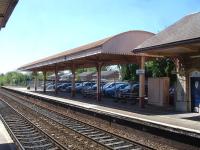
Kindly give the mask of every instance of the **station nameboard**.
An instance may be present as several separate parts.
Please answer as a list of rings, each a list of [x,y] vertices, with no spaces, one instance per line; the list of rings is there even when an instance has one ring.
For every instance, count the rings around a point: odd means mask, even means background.
[[[145,74],[145,70],[143,69],[137,69],[136,72],[137,75],[141,74]]]

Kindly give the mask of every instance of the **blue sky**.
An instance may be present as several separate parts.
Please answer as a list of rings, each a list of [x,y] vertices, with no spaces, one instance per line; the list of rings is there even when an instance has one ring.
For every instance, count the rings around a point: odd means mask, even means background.
[[[122,0],[20,0],[16,7],[5,28],[0,31],[0,48],[1,52],[0,59],[0,72],[3,73],[14,70],[20,66],[29,62],[69,49],[113,35],[130,30],[144,30],[156,33],[162,30],[184,16],[196,12],[200,11],[200,0]]]

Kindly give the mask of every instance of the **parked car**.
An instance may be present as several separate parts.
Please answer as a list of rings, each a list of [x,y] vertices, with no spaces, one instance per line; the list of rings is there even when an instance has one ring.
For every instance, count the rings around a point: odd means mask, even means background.
[[[56,88],[60,91],[66,91],[66,88],[72,84],[70,83],[64,83],[60,85]]]
[[[81,91],[82,93],[90,87],[91,87],[96,84],[94,83],[96,82],[84,82],[82,83],[82,87]]]
[[[53,83],[48,84],[47,89],[48,90],[56,89],[55,88],[55,83],[51,82]],[[57,90],[58,88],[62,83],[59,83],[58,81],[57,86]]]
[[[72,83],[64,89],[66,90],[64,91],[71,92],[72,87]],[[76,91],[76,87],[79,86],[80,86],[81,83],[75,83],[75,89]]]
[[[97,90],[97,84],[94,84],[93,86],[86,88],[89,90]],[[101,82],[100,87],[101,85],[101,89],[103,89],[103,87],[106,83],[105,82]]]
[[[106,89],[111,88],[118,84],[123,84],[125,82],[110,82],[106,84],[105,84],[102,89],[102,92],[105,96]]]
[[[77,85],[76,84],[75,89],[77,93],[80,93],[83,87],[82,83],[81,83]]]
[[[119,90],[117,97],[117,98],[121,99],[126,98],[124,99],[129,98],[130,98],[134,96],[134,95],[137,96],[138,94],[137,90],[139,89],[139,84],[130,84],[123,89]]]
[[[127,99],[131,99],[135,98],[139,96],[139,84],[135,83],[137,84],[130,84],[126,87],[123,89],[119,90],[117,97],[117,98],[122,99],[122,98]],[[147,90],[148,88],[146,84],[145,87],[145,95],[147,95],[148,90]]]
[[[110,88],[107,88],[105,91],[105,95],[111,97],[117,97],[118,92],[122,89],[123,89],[127,86],[129,85],[126,83],[121,83],[123,84],[118,84]]]
[[[56,84],[52,83],[46,87],[47,90],[51,90],[55,89],[55,85]]]
[[[95,96],[96,94],[97,88],[97,84],[94,84],[93,86],[85,88],[82,90],[82,94],[84,97],[87,96]],[[101,82],[100,86],[102,89],[103,85],[105,85],[105,82]]]

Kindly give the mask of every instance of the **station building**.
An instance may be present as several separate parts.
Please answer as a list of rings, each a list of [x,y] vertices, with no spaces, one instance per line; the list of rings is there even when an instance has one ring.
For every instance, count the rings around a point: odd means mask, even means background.
[[[176,66],[177,81],[176,92],[175,104],[176,110],[180,111],[195,112],[200,112],[200,13],[195,13],[186,16],[179,20],[175,23],[148,39],[133,50],[134,53],[144,53],[152,55],[158,55],[162,56],[169,57],[175,60]]]
[[[45,81],[46,79],[46,71],[54,71],[56,76],[56,87],[57,85],[57,77],[58,71],[69,69],[72,71],[72,96],[75,96],[75,71],[77,68],[90,67],[96,67],[97,71],[97,100],[100,100],[100,93],[101,69],[103,65],[126,64],[138,64],[141,70],[145,70],[145,61],[151,60],[157,57],[169,57],[174,60],[176,67],[176,71],[173,72],[177,75],[177,81],[175,103],[175,107],[177,111],[194,112],[200,112],[200,13],[196,13],[184,17],[172,25],[155,35],[152,33],[144,31],[129,31],[82,46],[69,50],[54,55],[25,65],[19,68],[19,70],[36,72],[41,71],[44,73],[44,93],[46,90]],[[145,94],[145,77],[144,72],[138,75],[140,84],[139,91],[140,107],[143,107]],[[157,92],[156,87],[154,92]]]

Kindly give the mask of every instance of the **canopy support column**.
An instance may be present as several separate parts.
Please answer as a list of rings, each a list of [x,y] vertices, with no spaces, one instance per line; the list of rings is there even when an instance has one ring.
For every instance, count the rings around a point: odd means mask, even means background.
[[[37,91],[37,72],[33,72],[34,78],[34,90]]]
[[[97,94],[96,92],[97,96],[97,101],[101,101],[101,73],[102,63],[98,63],[96,67],[97,71]]]
[[[55,94],[59,93],[58,92],[57,88],[58,82],[58,73],[57,66],[55,66]]]
[[[46,71],[43,71],[43,78],[44,76],[43,81],[44,79],[43,84],[43,92],[46,93]]]
[[[75,97],[76,93],[75,88],[75,83],[76,73],[75,72],[76,68],[74,64],[73,63],[71,68],[72,76],[72,86],[71,93],[71,97]]]
[[[145,71],[144,73],[140,73],[139,76],[139,106],[142,108],[144,108],[144,104],[145,92]],[[145,57],[143,56],[141,56],[140,69],[143,70],[145,69]]]

